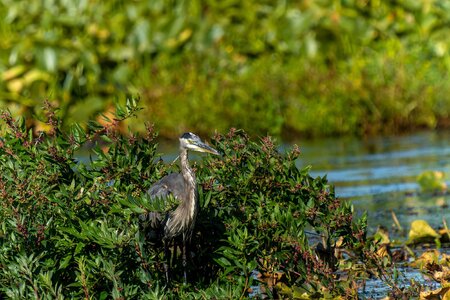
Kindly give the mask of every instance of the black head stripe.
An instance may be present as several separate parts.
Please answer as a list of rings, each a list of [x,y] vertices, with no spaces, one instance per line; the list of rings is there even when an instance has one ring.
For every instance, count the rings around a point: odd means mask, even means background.
[[[192,138],[192,134],[189,132],[183,134],[182,135],[180,138],[187,139],[191,139]]]
[[[180,138],[188,140],[200,140],[200,139],[196,134],[189,132],[185,133],[180,137]]]

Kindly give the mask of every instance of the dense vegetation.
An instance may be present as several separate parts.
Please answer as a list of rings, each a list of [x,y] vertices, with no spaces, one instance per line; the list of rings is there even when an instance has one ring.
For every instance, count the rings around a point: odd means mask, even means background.
[[[113,118],[104,120],[103,125],[93,120],[85,126],[76,123],[67,130],[63,128],[55,109],[46,101],[43,111],[48,132],[37,132],[27,127],[24,118],[14,119],[8,111],[1,112],[0,167],[0,299],[56,299],[73,298],[96,299],[239,299],[254,297],[315,299],[320,298],[347,299],[365,295],[365,281],[377,278],[389,286],[388,295],[394,299],[446,297],[450,294],[450,258],[438,249],[449,241],[450,233],[444,220],[444,228],[436,231],[424,220],[416,220],[411,225],[407,241],[390,241],[388,229],[381,227],[372,237],[367,237],[365,217],[355,219],[351,206],[335,197],[333,187],[328,184],[326,178],[313,178],[308,174],[309,168],[297,169],[295,162],[301,153],[297,146],[282,154],[270,136],[253,142],[243,130],[230,129],[226,134],[217,133],[210,143],[224,155],[220,157],[207,156],[193,163],[199,185],[200,210],[193,233],[188,264],[188,281],[185,285],[179,251],[172,263],[171,284],[165,282],[163,246],[148,239],[145,221],[139,218],[140,214],[151,211],[167,212],[178,203],[149,200],[146,192],[151,184],[169,172],[178,171],[177,163],[163,164],[157,151],[157,133],[149,124],[142,135],[120,133],[121,123],[138,113],[136,100],[128,99],[126,108],[118,107]],[[420,180],[424,192],[444,193],[441,173],[424,173]],[[440,285],[432,291],[401,273],[412,269],[418,269]],[[432,243],[436,249],[424,252],[425,243]],[[407,234],[396,221],[402,236]],[[417,252],[413,245],[421,245]]]
[[[3,50],[0,55],[0,104],[10,108],[15,114],[42,117],[41,104],[46,97],[59,105],[63,122],[86,120],[100,111],[109,110],[113,100],[129,92],[141,94],[147,112],[139,117],[157,124],[163,136],[177,136],[181,128],[189,128],[201,133],[211,133],[211,128],[223,132],[230,127],[246,128],[251,133],[287,134],[293,132],[311,135],[342,133],[364,134],[383,131],[399,131],[413,127],[434,127],[448,125],[450,108],[449,41],[450,4],[445,1],[365,1],[359,0],[325,1],[260,1],[256,2],[228,1],[50,1],[0,0],[0,46]],[[132,126],[143,131],[143,122],[134,122]]]
[[[24,119],[14,120],[7,111],[1,114],[3,138],[0,146],[0,296],[16,299],[61,299],[65,297],[105,299],[154,298],[173,295],[177,298],[232,299],[247,297],[251,286],[266,286],[265,294],[342,295],[355,296],[356,291],[349,287],[356,281],[336,280],[337,259],[334,253],[338,246],[352,249],[365,243],[364,219],[355,222],[350,206],[338,200],[324,178],[310,178],[307,169],[299,169],[294,165],[300,151],[296,148],[285,154],[279,154],[271,139],[267,137],[258,142],[251,141],[243,131],[231,130],[225,135],[217,134],[211,143],[223,153],[223,157],[209,157],[195,167],[200,185],[200,211],[194,232],[191,250],[195,255],[189,265],[188,285],[183,285],[182,276],[175,275],[170,286],[165,285],[161,248],[148,243],[138,214],[158,208],[161,203],[149,201],[145,192],[154,181],[178,167],[162,164],[156,152],[155,133],[150,126],[142,138],[131,133],[124,137],[117,132],[118,122],[134,114],[137,108],[130,103],[127,109],[120,109],[116,119],[103,126],[91,121],[87,132],[75,124],[68,133],[63,131],[53,110],[47,105],[47,125],[52,128],[49,132],[36,134],[26,129]],[[90,149],[90,159],[84,162],[78,158],[77,151],[87,145]],[[314,244],[306,238],[306,230],[317,233],[319,237]],[[180,270],[180,263],[175,260],[175,271]]]

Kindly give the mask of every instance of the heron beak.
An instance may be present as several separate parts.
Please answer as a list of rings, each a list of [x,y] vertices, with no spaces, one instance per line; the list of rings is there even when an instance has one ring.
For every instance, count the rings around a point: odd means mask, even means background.
[[[220,155],[220,154],[217,150],[202,142],[196,142],[192,144],[191,145],[191,150],[195,151],[200,152],[208,153],[216,155]]]

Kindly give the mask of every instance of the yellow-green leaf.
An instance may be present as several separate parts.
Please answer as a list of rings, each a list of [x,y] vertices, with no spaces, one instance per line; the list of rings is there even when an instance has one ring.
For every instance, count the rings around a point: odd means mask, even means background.
[[[435,239],[439,237],[439,234],[424,220],[416,220],[411,223],[411,230],[410,228],[408,243],[417,243],[434,241]]]

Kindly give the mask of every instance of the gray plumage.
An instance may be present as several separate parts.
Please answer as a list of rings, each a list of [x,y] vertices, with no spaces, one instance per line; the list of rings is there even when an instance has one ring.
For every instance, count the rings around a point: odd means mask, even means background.
[[[160,180],[150,187],[150,189],[146,192],[153,198],[164,198],[172,195],[176,198],[181,197],[181,192],[184,188],[184,182],[183,177],[181,173],[171,173]]]
[[[155,183],[150,188],[147,192],[151,199],[159,198],[164,200],[168,197],[173,197],[176,199],[181,199],[182,195],[181,191],[185,190],[184,189],[184,185],[183,176],[179,173],[171,173]],[[151,229],[159,231],[162,231],[164,224],[164,220],[166,216],[160,212],[150,212],[145,215],[141,215],[141,219],[147,221]],[[155,237],[155,233],[151,236]]]

